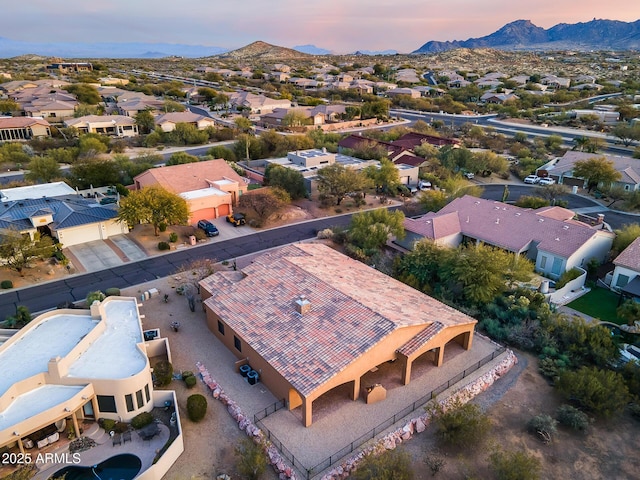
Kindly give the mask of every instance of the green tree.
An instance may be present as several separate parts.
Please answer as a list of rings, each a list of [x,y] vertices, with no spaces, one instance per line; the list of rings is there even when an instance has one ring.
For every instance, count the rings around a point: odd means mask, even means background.
[[[138,127],[141,134],[147,134],[153,131],[155,127],[155,121],[153,115],[149,109],[144,109],[135,114],[134,118],[135,122]]]
[[[258,480],[266,470],[267,462],[267,458],[264,452],[263,446],[255,443],[249,438],[243,438],[235,448],[235,453],[237,460],[236,467],[240,474],[246,477],[250,480]]]
[[[361,251],[365,257],[369,257],[381,249],[392,236],[401,239],[405,236],[404,225],[404,215],[400,210],[390,211],[387,209],[382,208],[354,214],[352,218],[347,236],[347,243]]]
[[[596,157],[585,160],[577,161],[574,166],[573,173],[574,177],[582,178],[587,181],[588,193],[594,188],[601,184],[607,185],[620,179],[622,175],[615,168],[613,161],[608,160],[604,157]]]
[[[363,458],[357,469],[351,476],[356,480],[411,480],[414,478],[411,466],[411,460],[408,452],[397,450],[386,450],[380,454],[370,453]]]
[[[365,168],[364,173],[372,181],[376,188],[376,191],[383,193],[388,193],[394,196],[401,184],[398,167],[386,158],[381,158],[379,165],[373,165]]]
[[[362,104],[360,108],[361,112],[361,119],[377,118],[381,120],[386,120],[389,115],[389,110],[390,104],[389,100],[385,99],[378,100],[372,101],[367,101]]]
[[[445,410],[440,403],[436,403],[432,408],[433,417],[436,427],[436,434],[441,442],[450,446],[470,448],[477,445],[485,439],[491,428],[491,422],[488,416],[484,414],[478,405],[473,403],[462,403],[461,399],[456,399],[453,404],[449,405]]]
[[[524,196],[519,197],[515,204],[517,206],[521,208],[536,209],[542,207],[547,206],[551,203],[549,201],[543,198],[536,196],[522,195]]]
[[[563,143],[563,138],[559,135],[555,134],[551,134],[553,135],[548,136],[545,141],[545,144],[549,150],[553,151],[557,151],[562,147]]]
[[[203,130],[199,130],[196,125],[180,122],[175,125],[174,130],[165,134],[168,143],[176,145],[185,145],[202,144],[208,142],[209,136],[207,132]]]
[[[482,187],[472,184],[460,176],[456,176],[440,182],[441,190],[429,190],[421,192],[418,201],[422,207],[430,211],[437,211],[455,199],[467,195],[480,197],[483,191]]]
[[[561,373],[556,385],[559,392],[569,400],[575,403],[581,408],[603,417],[610,417],[622,411],[630,399],[629,392],[622,375],[612,370],[584,366],[576,371],[566,371]]]
[[[79,188],[83,189],[91,186],[98,187],[112,185],[119,183],[120,175],[118,164],[110,159],[94,158],[81,159],[72,166],[70,170],[72,183]]]
[[[0,99],[0,113],[5,114],[11,114],[11,113],[16,111],[20,108],[18,103],[13,100],[9,99]]]
[[[363,173],[337,163],[322,168],[317,171],[318,192],[328,195],[336,199],[336,205],[340,205],[343,199],[351,192],[362,192],[371,186],[371,182]]]
[[[53,179],[62,177],[60,167],[56,160],[47,156],[43,157],[33,157],[29,163],[28,168],[29,171],[24,175],[26,179],[44,183],[51,182]]]
[[[187,399],[187,412],[190,420],[194,422],[199,422],[205,417],[208,403],[206,399],[207,398],[200,394],[192,394]]]
[[[247,118],[245,117],[237,117],[234,121],[234,123],[236,127],[240,132],[244,133],[248,133],[252,131],[253,129],[253,125],[251,121]]]
[[[170,225],[183,224],[187,223],[189,216],[189,210],[186,201],[178,195],[157,186],[151,186],[136,191],[132,191],[128,196],[122,199],[118,213],[118,219],[128,224],[145,223],[153,225],[155,236],[159,236],[160,224]]]
[[[292,200],[296,200],[307,196],[307,191],[304,178],[302,174],[294,170],[275,164],[269,163],[265,171],[265,181],[268,185],[281,188],[287,192]]]
[[[233,150],[221,145],[216,145],[207,150],[207,155],[215,159],[221,158],[231,162],[236,162],[237,158]]]
[[[636,238],[640,237],[640,224],[637,223],[625,224],[621,229],[614,230],[614,232],[616,235],[613,242],[612,249],[616,254],[620,253],[630,245]]]
[[[177,165],[189,163],[196,163],[200,160],[197,156],[191,155],[184,151],[180,151],[172,154],[166,163],[169,166],[173,165]]]
[[[490,465],[498,480],[539,480],[541,473],[541,463],[538,458],[523,451],[508,451],[496,450],[490,455],[489,460]]]
[[[619,139],[623,143],[626,148],[634,142],[632,141],[640,140],[640,126],[631,126],[627,124],[618,124],[613,128],[612,133],[615,137]]]
[[[306,115],[303,111],[293,109],[288,112],[282,119],[282,125],[286,127],[299,127],[311,124],[311,118]]]
[[[63,87],[67,92],[74,94],[79,102],[91,105],[96,105],[103,100],[102,99],[96,87],[85,83],[75,83]]]
[[[616,311],[617,316],[627,322],[628,325],[633,325],[636,321],[640,320],[640,303],[636,302],[632,300],[627,300],[619,306]]]
[[[32,239],[29,234],[24,234],[17,231],[9,230],[4,230],[0,239],[0,255],[7,267],[17,272],[24,277],[24,269],[29,267],[34,260],[39,260],[48,258],[52,256],[56,248],[51,237],[36,232]]]
[[[108,146],[102,141],[92,136],[85,136],[80,137],[79,144],[79,156],[82,158],[92,158],[97,156],[108,151]]]

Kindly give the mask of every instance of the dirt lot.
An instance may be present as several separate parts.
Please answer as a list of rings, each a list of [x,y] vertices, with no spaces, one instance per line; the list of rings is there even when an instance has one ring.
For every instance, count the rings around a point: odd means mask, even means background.
[[[587,435],[573,433],[561,427],[550,445],[545,444],[534,436],[526,432],[526,424],[534,415],[543,414],[554,416],[556,408],[563,403],[548,383],[537,371],[537,358],[528,354],[517,353],[528,364],[516,379],[508,376],[500,380],[488,391],[480,395],[476,400],[490,415],[493,425],[490,437],[481,448],[465,450],[453,449],[438,449],[433,427],[400,447],[411,454],[416,478],[429,478],[431,474],[423,460],[426,455],[437,456],[445,459],[446,465],[439,474],[440,478],[481,479],[494,478],[488,467],[488,457],[495,448],[524,450],[542,461],[542,479],[571,479],[582,480],[639,478],[640,464],[637,454],[640,444],[638,436],[638,422],[626,415],[607,421],[596,421]]]

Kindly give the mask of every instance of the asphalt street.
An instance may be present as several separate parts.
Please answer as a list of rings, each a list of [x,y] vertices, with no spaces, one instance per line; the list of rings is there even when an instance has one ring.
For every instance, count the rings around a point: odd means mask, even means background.
[[[148,258],[144,260],[84,274],[72,275],[65,279],[40,284],[25,288],[0,293],[0,318],[15,314],[17,305],[26,305],[32,313],[49,310],[64,302],[74,302],[84,299],[89,292],[114,287],[121,289],[173,274],[181,265],[200,258],[213,258],[219,261],[227,260],[294,242],[314,238],[317,231],[333,226],[345,226],[350,222],[351,214],[334,217],[329,217],[259,232],[219,242],[211,243]]]

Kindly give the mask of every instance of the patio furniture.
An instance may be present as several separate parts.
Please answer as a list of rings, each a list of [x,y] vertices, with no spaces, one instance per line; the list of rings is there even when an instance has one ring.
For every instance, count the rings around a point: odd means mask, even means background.
[[[155,436],[160,433],[157,423],[152,423],[144,427],[139,430],[139,435],[143,441],[149,441]]]
[[[116,433],[113,437],[112,440],[112,444],[113,446],[122,444],[122,437],[120,433]]]
[[[127,432],[124,432],[122,437],[123,443],[126,443],[127,441],[131,441],[131,432],[129,431],[125,431]]]

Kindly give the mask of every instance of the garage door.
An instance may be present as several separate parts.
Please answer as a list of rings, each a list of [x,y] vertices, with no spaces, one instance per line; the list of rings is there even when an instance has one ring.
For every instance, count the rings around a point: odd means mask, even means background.
[[[218,207],[218,216],[221,217],[225,217],[230,213],[230,209],[228,204],[223,204]]]
[[[57,231],[58,240],[63,246],[65,248],[87,242],[101,239],[100,224],[96,223],[79,227],[69,228]]]

